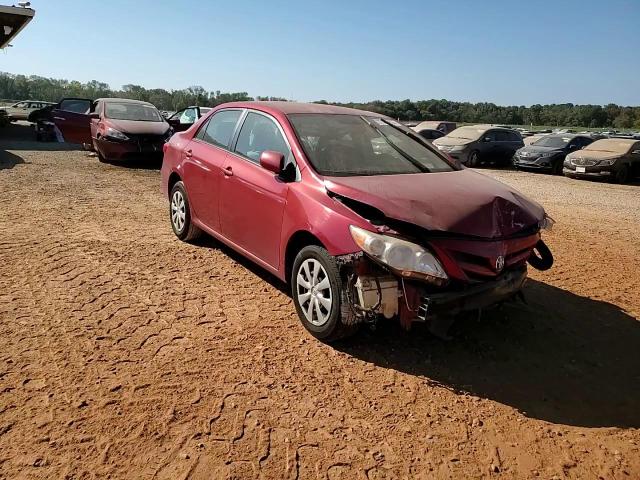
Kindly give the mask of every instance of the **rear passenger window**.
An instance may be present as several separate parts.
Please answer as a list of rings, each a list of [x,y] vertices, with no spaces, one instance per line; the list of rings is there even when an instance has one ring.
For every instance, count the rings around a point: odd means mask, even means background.
[[[290,151],[283,137],[274,121],[262,115],[249,112],[240,131],[235,151],[255,162],[259,164],[260,155],[265,151],[274,151],[282,153],[286,158],[290,155]]]
[[[230,140],[236,125],[241,114],[241,110],[223,110],[214,114],[207,123],[207,124],[198,131],[196,138],[208,143],[225,148],[228,148]]]

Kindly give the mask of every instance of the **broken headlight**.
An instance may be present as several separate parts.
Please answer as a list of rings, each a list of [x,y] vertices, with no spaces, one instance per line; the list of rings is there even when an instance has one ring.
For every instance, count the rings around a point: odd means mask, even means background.
[[[130,138],[120,131],[110,127],[108,127],[105,133],[105,136],[109,138],[118,140],[123,141],[130,140],[128,139]]]
[[[351,225],[350,231],[355,243],[367,254],[389,267],[401,276],[419,278],[438,285],[443,284],[449,279],[442,266],[435,256],[424,248],[416,244],[394,237],[379,234]]]
[[[551,231],[555,222],[555,220],[554,220],[545,213],[544,217],[539,223],[539,227],[542,231],[543,230]]]

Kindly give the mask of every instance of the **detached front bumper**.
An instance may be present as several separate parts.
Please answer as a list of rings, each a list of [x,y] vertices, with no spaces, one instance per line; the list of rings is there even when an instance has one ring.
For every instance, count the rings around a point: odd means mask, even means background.
[[[468,287],[464,290],[438,293],[429,293],[422,295],[418,311],[418,319],[423,321],[433,316],[444,315],[456,315],[462,312],[486,308],[511,298],[521,290],[527,278],[527,272],[526,268],[510,271],[505,273],[495,280]]]

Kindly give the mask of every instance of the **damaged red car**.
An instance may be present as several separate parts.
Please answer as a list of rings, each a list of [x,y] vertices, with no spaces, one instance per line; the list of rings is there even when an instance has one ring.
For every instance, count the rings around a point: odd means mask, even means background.
[[[314,336],[327,342],[355,333],[359,325],[395,317],[408,329],[414,321],[435,322],[440,318],[450,318],[463,311],[480,309],[517,297],[527,277],[527,262],[540,270],[549,268],[554,260],[541,238],[541,231],[550,228],[553,222],[538,204],[504,184],[459,165],[433,148],[417,134],[394,120],[374,113],[334,106],[281,102],[251,102],[222,104],[184,132],[176,133],[165,146],[161,185],[169,201],[169,217],[175,236],[187,242],[206,232],[290,284],[292,297],[303,326]]]

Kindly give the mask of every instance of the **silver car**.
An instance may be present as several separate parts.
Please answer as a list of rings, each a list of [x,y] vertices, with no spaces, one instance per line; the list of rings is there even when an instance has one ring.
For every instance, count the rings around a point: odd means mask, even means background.
[[[6,111],[10,121],[23,120],[27,120],[30,113],[34,111],[46,107],[44,106],[53,105],[53,102],[40,101],[27,100],[18,102],[11,106],[2,108]]]

